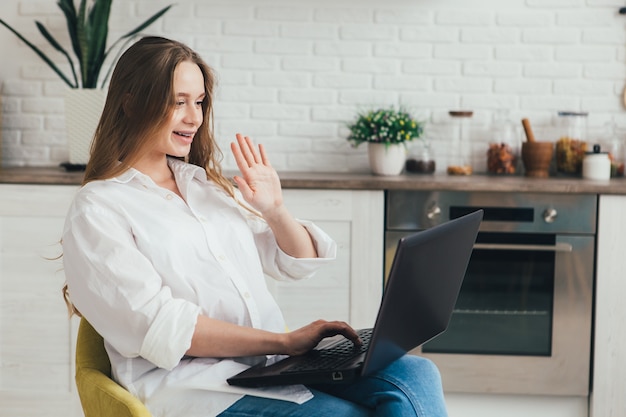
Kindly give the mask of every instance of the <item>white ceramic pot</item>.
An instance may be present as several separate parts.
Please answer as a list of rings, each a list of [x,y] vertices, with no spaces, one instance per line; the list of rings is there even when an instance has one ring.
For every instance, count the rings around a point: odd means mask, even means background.
[[[406,147],[402,144],[368,143],[368,152],[370,167],[373,173],[377,175],[399,175],[402,171],[406,161]]]
[[[69,162],[72,164],[85,164],[88,162],[91,143],[105,103],[106,91],[101,89],[67,89],[65,95],[65,118],[69,152]]]

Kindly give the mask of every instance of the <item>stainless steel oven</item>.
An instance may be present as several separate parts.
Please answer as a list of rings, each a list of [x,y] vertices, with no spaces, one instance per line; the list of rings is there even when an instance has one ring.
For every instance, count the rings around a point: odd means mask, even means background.
[[[484,217],[449,327],[443,334],[428,342],[414,352],[433,359],[441,370],[445,389],[449,392],[567,395],[585,396],[589,395],[594,264],[597,200],[596,195],[584,195],[525,193],[426,192],[393,190],[388,192],[386,204],[385,263],[387,272],[399,238],[449,220],[479,208],[485,209]],[[418,316],[406,320],[421,320]]]

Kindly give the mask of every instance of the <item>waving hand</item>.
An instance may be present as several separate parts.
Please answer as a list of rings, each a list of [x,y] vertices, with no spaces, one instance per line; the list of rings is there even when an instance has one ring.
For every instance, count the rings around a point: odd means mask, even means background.
[[[273,210],[281,207],[283,203],[280,181],[277,173],[271,165],[264,149],[263,145],[259,145],[257,149],[251,139],[247,136],[236,134],[237,142],[231,143],[231,148],[238,167],[242,175],[233,177],[245,200],[255,209],[264,215],[270,214]]]

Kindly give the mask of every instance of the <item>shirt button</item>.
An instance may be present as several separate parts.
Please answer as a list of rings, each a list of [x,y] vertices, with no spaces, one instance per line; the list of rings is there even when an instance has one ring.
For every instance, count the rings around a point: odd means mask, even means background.
[[[173,195],[171,194],[167,194],[165,198],[168,200],[172,200],[173,199]]]
[[[223,255],[219,255],[218,258],[218,260],[223,261],[227,260],[225,259],[227,258]]]
[[[250,293],[249,292],[245,292],[247,293],[244,293],[244,297],[247,299],[251,298],[250,297]]]

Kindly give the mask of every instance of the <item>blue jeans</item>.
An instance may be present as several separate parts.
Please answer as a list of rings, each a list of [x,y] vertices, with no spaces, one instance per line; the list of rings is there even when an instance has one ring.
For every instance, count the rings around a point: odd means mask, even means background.
[[[431,361],[418,356],[406,355],[385,368],[369,376],[361,378],[352,384],[344,384],[320,385],[309,387],[314,394],[314,398],[300,405],[291,402],[248,396],[242,398],[222,413],[220,417],[257,417],[271,416],[314,417],[338,416],[355,417],[375,416],[414,417],[446,417],[447,415],[439,371]]]

